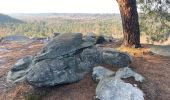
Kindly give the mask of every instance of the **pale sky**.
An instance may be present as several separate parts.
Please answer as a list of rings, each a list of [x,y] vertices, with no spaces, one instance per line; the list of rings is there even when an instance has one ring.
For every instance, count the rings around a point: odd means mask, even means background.
[[[13,13],[119,13],[119,9],[116,0],[0,0],[0,13],[8,13],[6,14]]]

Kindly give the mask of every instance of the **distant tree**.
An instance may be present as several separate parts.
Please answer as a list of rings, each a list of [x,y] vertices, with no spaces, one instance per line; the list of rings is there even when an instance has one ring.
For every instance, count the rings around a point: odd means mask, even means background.
[[[123,42],[123,46],[128,47],[133,47],[137,48],[141,47],[140,40],[140,31],[139,27],[138,16],[137,9],[136,0],[117,0],[119,7],[122,20],[122,24],[124,37]]]

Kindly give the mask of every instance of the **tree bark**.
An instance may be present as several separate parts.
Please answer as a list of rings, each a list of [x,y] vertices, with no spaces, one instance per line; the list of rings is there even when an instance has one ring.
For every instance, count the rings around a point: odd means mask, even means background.
[[[138,16],[137,9],[136,0],[117,0],[119,7],[122,20],[123,31],[124,37],[123,42],[123,46],[128,47],[133,47],[137,48],[141,47],[140,40],[140,31],[139,27]]]

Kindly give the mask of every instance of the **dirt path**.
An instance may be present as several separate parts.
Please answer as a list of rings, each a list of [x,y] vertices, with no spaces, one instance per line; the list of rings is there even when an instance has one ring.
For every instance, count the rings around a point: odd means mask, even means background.
[[[170,100],[170,58],[166,57],[162,57],[153,55],[146,55],[142,57],[144,58],[136,58],[132,66],[133,66],[134,69],[145,77],[146,77],[146,81],[142,84],[140,85],[141,89],[145,92],[147,100]]]
[[[146,79],[144,83],[137,83],[133,81],[130,77],[127,81],[140,85],[138,86],[143,90],[146,95],[146,100],[169,100],[170,96],[170,57],[160,57],[162,56],[153,55],[150,53],[148,53],[146,49],[149,46],[145,46],[146,48],[137,50],[132,52],[129,52],[134,56],[134,60],[131,66],[134,70],[143,75]],[[38,51],[39,51],[42,46],[42,44],[30,44],[26,45],[10,44],[4,44],[3,47],[0,43],[0,48],[7,48],[11,51],[4,53],[0,52],[0,59],[5,59],[5,63],[0,63],[0,100],[22,100],[23,98],[23,94],[27,93],[26,94],[30,93],[30,86],[26,84],[20,84],[13,88],[11,88],[7,91],[5,79],[5,77],[7,73],[10,69],[12,64],[13,64],[19,59],[26,55],[30,55],[34,54]],[[88,73],[83,80],[77,83],[64,85],[59,87],[53,87],[49,89],[48,90],[48,91],[42,99],[45,100],[93,100],[95,94],[96,82],[95,84],[91,78],[91,73]],[[108,45],[106,46],[112,47],[116,46],[114,45]],[[42,89],[38,92],[42,93]],[[111,67],[108,68],[112,69]],[[5,94],[5,99],[4,97]]]

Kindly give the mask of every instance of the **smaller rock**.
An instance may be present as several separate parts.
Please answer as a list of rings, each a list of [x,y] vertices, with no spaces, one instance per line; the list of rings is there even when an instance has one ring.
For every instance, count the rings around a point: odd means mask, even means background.
[[[132,85],[128,83],[126,83],[120,79],[119,79],[112,77],[105,77],[107,78],[103,78],[99,83],[97,86],[96,91],[96,98],[98,98],[100,100],[144,100],[144,94],[139,88],[135,87]]]
[[[32,61],[32,57],[30,56],[26,56],[28,57],[25,57],[19,60],[18,61],[12,68],[11,71],[8,72],[7,78],[7,82],[12,83],[16,83],[25,81],[26,77],[26,75],[30,69],[30,65]]]
[[[134,77],[136,81],[143,82],[144,81],[144,77],[141,75],[135,72],[130,68],[128,67],[124,67],[126,68],[121,68],[116,72],[116,76],[114,77],[121,78],[119,79],[124,78]]]
[[[115,72],[112,71],[105,68],[101,66],[96,66],[98,67],[94,67],[93,70],[92,76],[93,80],[96,80],[94,81],[99,82],[101,80],[103,79],[101,78],[107,77],[114,76]]]
[[[26,77],[26,72],[27,74],[28,70],[21,70],[23,71],[19,71],[15,72],[9,71],[7,77],[7,81],[8,83],[12,83],[12,84],[21,82],[25,81]]]
[[[26,69],[31,63],[32,61],[32,57],[31,56],[27,56],[17,61],[17,63],[15,63],[15,64],[12,68],[11,70],[12,72]]]
[[[103,64],[112,65],[114,67],[118,67],[122,68],[123,67],[128,67],[129,65],[130,63],[131,65],[132,60],[131,56],[130,56],[126,53],[120,52],[115,50],[111,48],[103,48],[105,49],[101,50],[102,56],[102,60]]]

